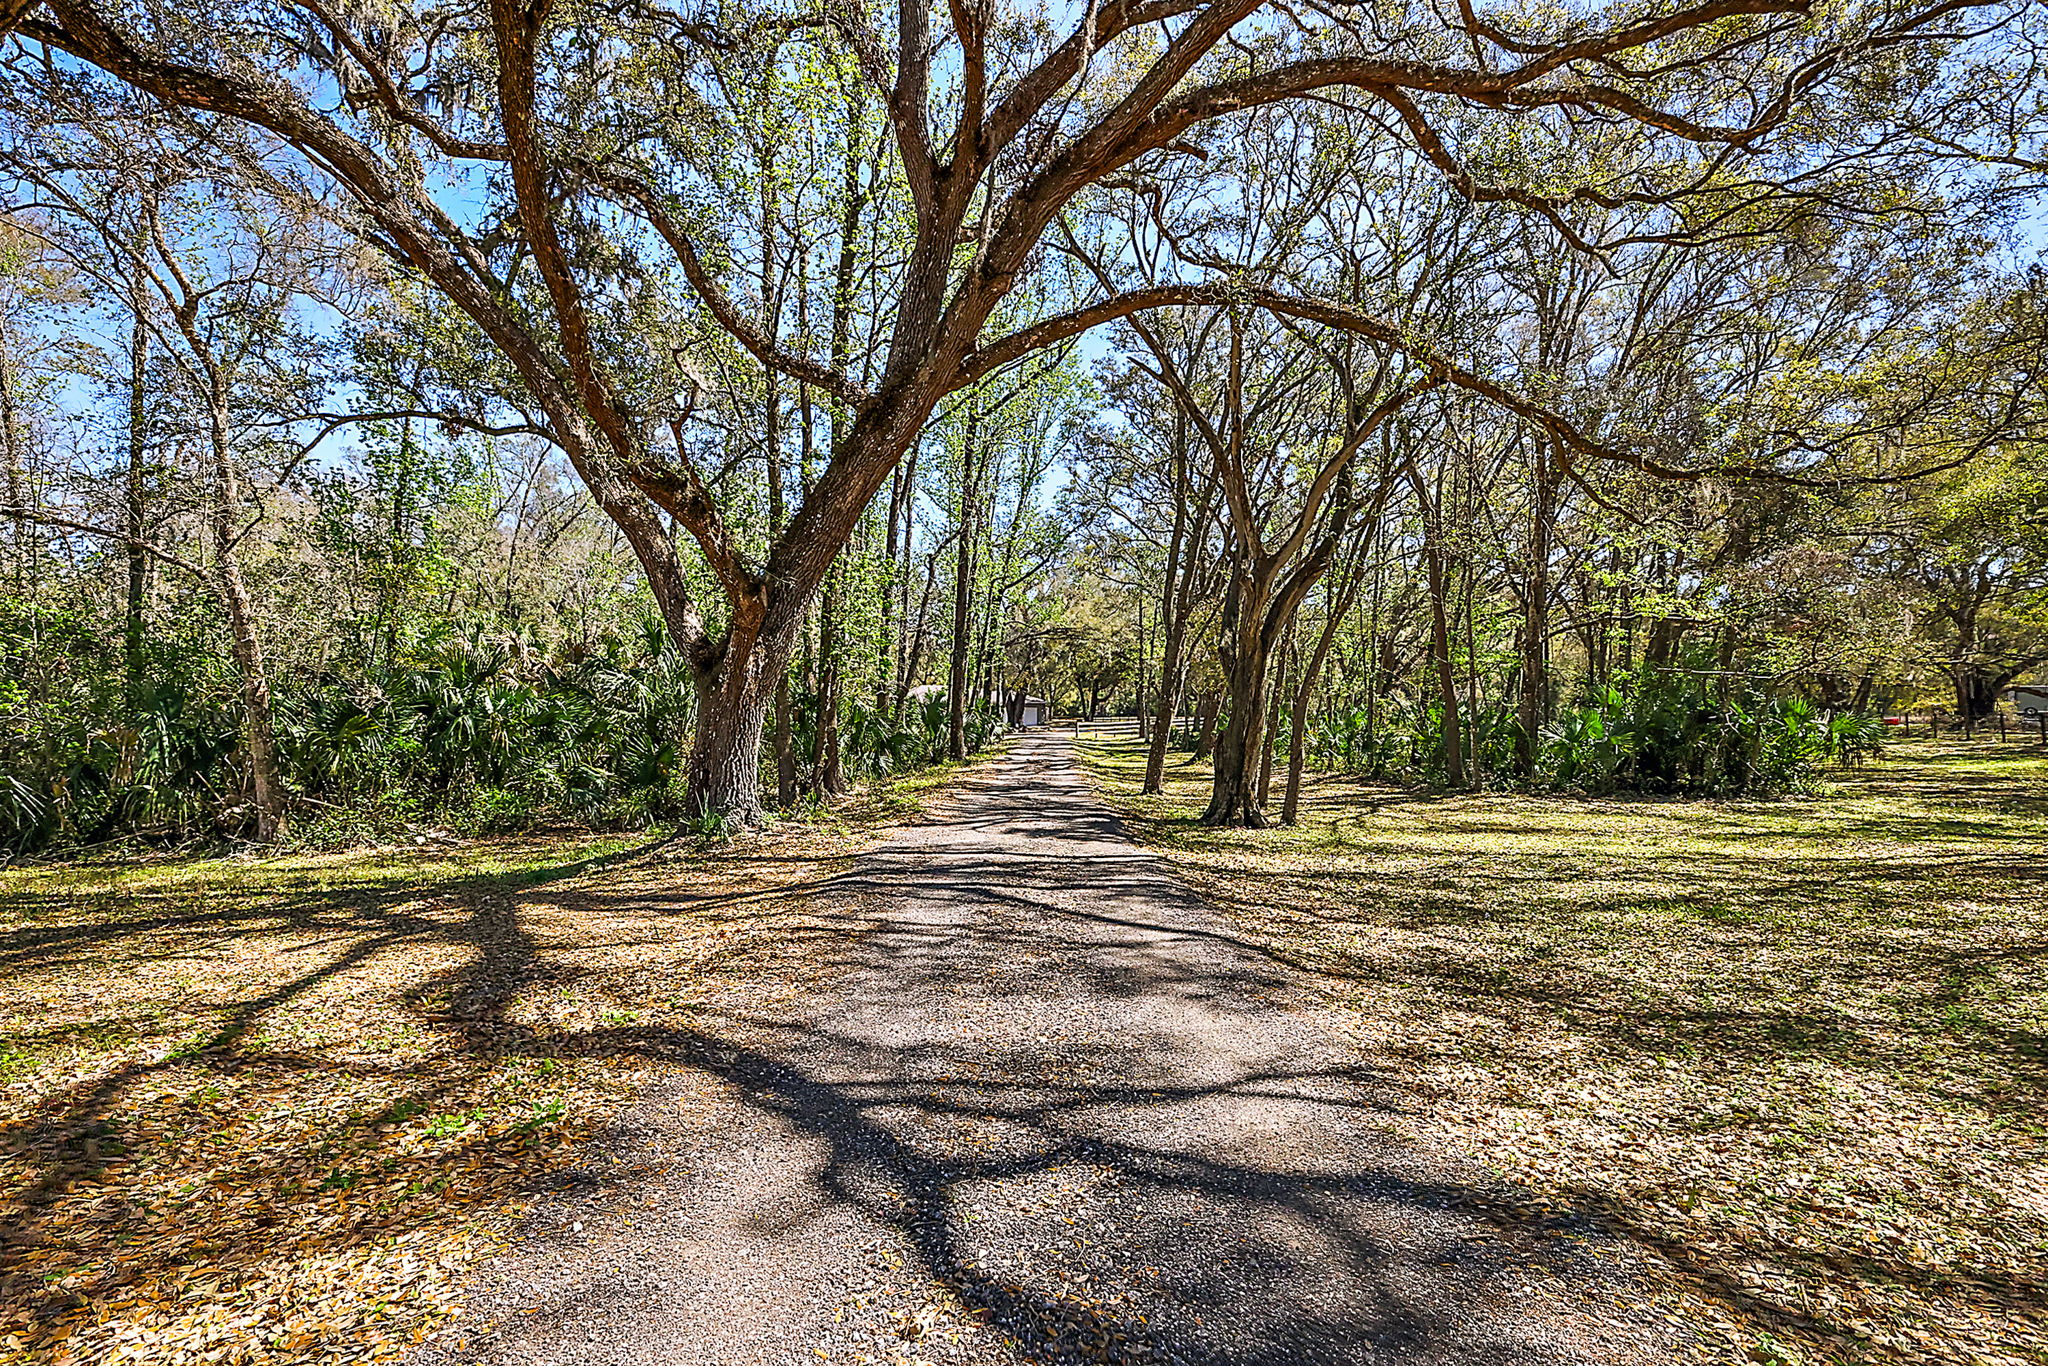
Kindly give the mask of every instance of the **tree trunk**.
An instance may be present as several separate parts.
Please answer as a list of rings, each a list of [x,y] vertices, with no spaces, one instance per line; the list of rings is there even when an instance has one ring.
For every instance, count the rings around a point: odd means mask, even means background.
[[[1958,669],[1956,690],[1959,716],[1967,726],[1989,719],[1995,712],[2000,691],[2005,682],[1997,672],[1980,667],[1964,665]]]
[[[909,689],[913,686],[922,661],[936,586],[941,545],[928,553],[922,592],[920,596],[915,626],[909,634],[909,647],[897,688],[893,719],[900,722],[905,706]]]
[[[1636,666],[1636,631],[1639,612],[1632,588],[1633,576],[1631,572],[1631,578],[1624,581],[1618,589],[1619,600],[1622,608],[1622,626],[1620,672],[1624,676],[1634,673]],[[1632,571],[1637,567],[1631,563],[1628,568]],[[1617,551],[1616,559],[1619,564],[1621,557]]]
[[[1142,792],[1153,795],[1162,792],[1164,768],[1184,681],[1181,657],[1184,643],[1185,620],[1176,616],[1167,625],[1162,646],[1162,659],[1152,732],[1150,736]]]
[[[142,679],[149,558],[143,546],[146,438],[146,385],[149,336],[139,296],[134,303],[136,311],[131,338],[128,428],[128,454],[122,528],[126,538],[126,590],[124,620],[124,662],[130,698],[137,698]]]
[[[1978,661],[1977,613],[1973,608],[1950,613],[1957,628],[1955,660],[1951,671],[1958,721],[1967,727],[1990,716],[1995,711],[1998,689],[2002,684],[1993,671]]]
[[[396,665],[400,592],[410,582],[413,559],[408,513],[415,459],[413,443],[413,420],[408,416],[401,424],[387,536],[387,571],[380,576],[378,612],[383,623],[383,643],[385,663]]]
[[[1549,445],[1539,438],[1535,443],[1536,460],[1535,501],[1532,513],[1529,560],[1524,587],[1524,612],[1519,711],[1518,763],[1523,781],[1534,782],[1539,761],[1541,728],[1546,721],[1548,683],[1549,566],[1556,483]]]
[[[969,626],[973,580],[974,515],[976,502],[976,447],[979,423],[978,407],[971,402],[966,415],[962,447],[961,495],[956,554],[953,626],[948,695],[948,755],[957,761],[967,758],[965,721],[969,683]]]
[[[819,611],[819,669],[814,761],[821,791],[834,797],[846,791],[838,724],[844,671],[841,634],[841,588],[837,557],[861,516],[854,510],[840,544],[825,565]],[[857,85],[849,91],[845,120],[849,136],[843,168],[843,202],[839,227],[840,249],[834,272],[830,347],[833,367],[843,372],[849,369],[857,238],[869,196],[860,174],[866,95]],[[835,401],[828,406],[831,422],[831,457],[836,463],[849,449],[855,426],[843,404]],[[812,472],[814,429],[809,387],[802,392],[804,495],[807,505],[815,488]],[[902,450],[914,447],[914,430],[895,447],[899,459],[891,462],[889,476],[912,477],[901,465]],[[800,275],[800,296],[808,298],[807,277]],[[785,647],[774,650],[778,672]],[[799,269],[808,256],[798,252]],[[893,549],[894,526],[892,509],[891,540]]]
[[[1268,689],[1273,638],[1267,622],[1270,601],[1270,577],[1258,574],[1252,565],[1233,564],[1232,579],[1219,624],[1219,660],[1223,668],[1229,715],[1216,742],[1211,802],[1200,820],[1205,825],[1237,825],[1263,829],[1267,824],[1258,790],[1261,751],[1266,734]]]
[[[1305,720],[1317,681],[1325,665],[1339,630],[1355,599],[1363,574],[1362,569],[1352,575],[1342,591],[1334,595],[1329,614],[1298,680],[1293,712],[1294,720],[1290,730],[1288,769],[1280,819],[1283,825],[1295,825],[1298,815],[1300,790],[1305,764]]]
[[[1300,792],[1305,765],[1305,721],[1317,673],[1320,669],[1331,631],[1327,629],[1310,660],[1304,667],[1297,683],[1289,735],[1288,760],[1280,820],[1282,825],[1294,825],[1298,820]]]
[[[1220,690],[1204,694],[1198,707],[1197,731],[1193,755],[1196,760],[1207,758],[1214,752],[1217,736],[1217,725],[1221,708],[1222,694]]]
[[[1659,617],[1650,622],[1644,650],[1643,662],[1647,668],[1668,668],[1677,661],[1679,647],[1688,624],[1674,617]]]
[[[1262,813],[1270,803],[1271,784],[1274,766],[1275,752],[1283,706],[1287,692],[1287,678],[1291,668],[1294,650],[1292,630],[1290,626],[1287,643],[1281,651],[1277,673],[1271,684],[1264,740],[1259,749],[1258,781],[1256,787],[1258,805]]]
[[[1261,652],[1246,652],[1225,674],[1231,714],[1216,739],[1214,776],[1211,801],[1200,822],[1205,825],[1265,828],[1268,824],[1257,797],[1257,759],[1264,737],[1268,661]]]
[[[791,730],[792,712],[788,679],[785,675],[777,679],[773,699],[773,738],[778,806],[786,809],[795,802],[798,787],[795,754]]]
[[[935,559],[928,561],[926,580],[915,625],[911,621],[911,603],[915,534],[917,522],[916,481],[919,447],[913,446],[901,466],[906,491],[904,508],[900,572],[897,576],[897,617],[899,624],[894,655],[895,674],[893,678],[892,716],[900,720],[905,691],[913,685],[916,662],[927,620],[933,586],[931,572],[936,563]]]
[[[908,468],[908,461],[897,466],[891,477],[884,546],[882,581],[877,603],[878,609],[875,668],[875,705],[878,713],[890,704],[891,686],[899,669],[902,653],[897,615],[899,596],[898,546]],[[908,564],[906,555],[901,576],[907,578]],[[909,539],[906,527],[903,539]]]
[[[1476,629],[1476,565],[1470,543],[1461,546],[1460,560],[1464,635],[1466,649],[1465,694],[1466,699],[1464,715],[1468,720],[1461,732],[1464,743],[1468,781],[1474,788],[1482,788],[1485,781],[1485,760],[1479,737],[1482,710],[1481,705],[1480,660]],[[1467,506],[1464,516],[1468,525],[1477,512]]]
[[[762,818],[758,765],[765,710],[754,670],[743,668],[729,672],[722,669],[697,683],[697,713],[687,785],[686,807],[693,816],[720,816],[738,826],[757,826]]]
[[[1418,473],[1412,481],[1424,505],[1424,554],[1431,615],[1431,642],[1439,705],[1441,709],[1440,752],[1449,786],[1460,788],[1467,786],[1459,711],[1459,701],[1446,603],[1446,578],[1436,500],[1431,499]]]
[[[1378,746],[1378,721],[1379,703],[1388,679],[1388,671],[1385,666],[1393,629],[1393,621],[1388,621],[1384,635],[1382,631],[1382,609],[1385,604],[1385,581],[1388,564],[1381,562],[1375,564],[1373,590],[1361,651],[1367,666],[1365,697],[1365,717],[1362,732],[1371,756],[1366,767],[1373,777],[1381,776],[1383,769]],[[1398,611],[1390,610],[1386,615],[1390,618],[1398,617]]]
[[[1134,711],[1137,723],[1137,735],[1140,742],[1148,742],[1151,716],[1146,704],[1145,685],[1148,674],[1150,635],[1146,618],[1146,605],[1141,597],[1137,605],[1137,656],[1134,674]]]
[[[766,373],[763,418],[763,451],[769,507],[769,532],[771,539],[781,534],[786,518],[781,451],[781,414],[778,376],[771,370]],[[797,770],[792,734],[792,713],[786,669],[780,672],[775,683],[773,705],[773,743],[778,807],[786,809],[794,803],[797,793]],[[764,188],[764,226],[771,224],[772,202]],[[764,253],[763,274],[764,294],[770,292],[769,267]]]
[[[1184,573],[1181,562],[1189,541],[1187,523],[1187,462],[1185,458],[1185,415],[1177,413],[1177,443],[1174,460],[1173,517],[1160,601],[1162,626],[1161,657],[1156,705],[1141,792],[1148,794],[1162,793],[1165,761],[1181,690],[1181,662],[1186,620],[1183,585]]]
[[[996,647],[997,622],[1002,594],[998,570],[980,596],[981,601],[974,630],[973,683],[971,693],[985,710],[993,702],[999,703],[998,676],[999,652]],[[995,524],[993,498],[985,498],[985,505],[977,510],[978,524],[986,528],[988,560],[981,566],[985,574],[996,561]],[[1002,474],[998,468],[986,482],[999,487]]]
[[[253,608],[234,553],[230,549],[217,555],[216,568],[230,620],[232,649],[240,674],[245,716],[245,738],[250,766],[251,793],[254,810],[254,838],[261,843],[275,842],[284,831],[283,787],[279,775],[265,659],[255,630]]]
[[[1730,692],[1738,644],[1737,628],[1732,620],[1723,624],[1717,658],[1718,677],[1716,682],[1717,696],[1724,704]]]
[[[828,575],[820,609],[820,650],[821,660],[815,740],[816,745],[815,764],[821,791],[832,796],[841,795],[848,789],[843,774],[838,724],[843,675],[840,623],[840,574],[836,567]]]
[[[14,338],[9,319],[0,316],[0,458],[4,458],[5,490],[8,506],[16,510],[11,520],[12,576],[16,593],[21,595],[28,580],[28,523],[26,519],[29,491],[22,446],[13,350]],[[131,558],[141,554],[140,548],[131,545],[128,552]]]
[[[239,672],[244,710],[244,737],[249,764],[254,840],[270,844],[280,838],[285,826],[284,791],[279,772],[266,662],[255,624],[255,612],[240,567],[236,543],[240,495],[225,424],[225,391],[216,373],[209,398],[213,469],[212,510],[215,574],[229,619],[231,650]]]
[[[686,788],[686,809],[692,817],[717,816],[736,826],[753,827],[761,823],[760,751],[775,679],[785,672],[802,616],[777,639],[761,631],[761,600],[745,600],[722,648],[693,661],[692,674],[697,710]]]

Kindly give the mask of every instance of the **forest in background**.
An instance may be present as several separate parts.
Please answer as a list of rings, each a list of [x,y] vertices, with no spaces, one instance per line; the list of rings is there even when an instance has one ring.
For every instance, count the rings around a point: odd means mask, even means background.
[[[206,16],[65,2],[21,21],[0,95],[0,436],[7,467],[0,570],[0,842],[20,851],[140,837],[360,840],[431,821],[467,830],[684,820],[717,830],[983,747],[1036,695],[1068,715],[1136,714],[1154,789],[1175,748],[1216,757],[1210,822],[1292,820],[1303,770],[1330,767],[1427,786],[1726,794],[1785,792],[1878,748],[1887,710],[1934,707],[1971,726],[2048,662],[2048,469],[2038,455],[2047,342],[2036,237],[2041,99],[2031,7],[1860,5],[1818,15],[1776,4],[1489,14],[1116,4],[1069,15],[903,5],[889,45],[864,16],[767,7],[686,17],[628,7],[349,11],[253,4]]]

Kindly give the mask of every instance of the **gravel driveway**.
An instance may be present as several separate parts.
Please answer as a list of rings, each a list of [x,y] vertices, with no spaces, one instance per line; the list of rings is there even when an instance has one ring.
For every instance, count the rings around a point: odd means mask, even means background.
[[[1319,1363],[1667,1362],[1681,1354],[1678,1331],[1638,1305],[1616,1254],[1590,1224],[1523,1218],[1468,1157],[1417,1149],[1396,1136],[1401,1090],[1378,1076],[1310,986],[1248,945],[1122,836],[1116,817],[1093,798],[1062,733],[1029,734],[957,785],[929,823],[907,829],[814,892],[868,922],[827,987],[753,1017],[649,1042],[689,1067],[644,1099],[569,1183],[542,1202],[459,1321],[418,1356],[426,1363],[1134,1362],[1250,1366]]]

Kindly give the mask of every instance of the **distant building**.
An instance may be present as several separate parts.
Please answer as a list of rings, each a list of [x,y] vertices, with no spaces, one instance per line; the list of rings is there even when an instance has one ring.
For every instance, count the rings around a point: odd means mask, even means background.
[[[2014,687],[2007,692],[2007,698],[2020,716],[2031,718],[2048,715],[2048,685]]]
[[[986,695],[985,702],[991,707],[1002,711],[1011,726],[1018,728],[1042,727],[1052,719],[1052,705],[1046,699],[1034,696],[993,692]],[[925,684],[907,689],[906,696],[910,701],[921,705],[934,698],[944,698],[948,691],[943,685]]]

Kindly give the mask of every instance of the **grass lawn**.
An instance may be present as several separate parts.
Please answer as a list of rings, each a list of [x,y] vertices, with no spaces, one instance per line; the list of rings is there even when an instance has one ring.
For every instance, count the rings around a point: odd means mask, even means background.
[[[785,894],[827,875],[877,830],[916,811],[920,794],[946,776],[940,769],[845,803],[829,817],[718,845],[640,837],[516,838],[259,859],[55,864],[0,870],[0,1363],[292,1362],[380,1359],[403,1351],[447,1311],[466,1269],[507,1229],[528,1193],[660,1065],[630,1046],[639,1027],[687,1028],[694,1012],[797,988],[847,926]]]
[[[2022,744],[1905,742],[1886,762],[1837,777],[1828,796],[1766,803],[1418,795],[1337,775],[1311,775],[1298,827],[1255,832],[1198,827],[1209,771],[1173,759],[1164,796],[1140,797],[1143,752],[1127,739],[1090,744],[1087,761],[1133,831],[1268,951],[1318,975],[1355,1015],[1360,1049],[1413,1097],[1409,1120],[1475,1153],[1538,1209],[1586,1217],[1642,1251],[1668,1308],[1713,1342],[1708,1360],[1764,1362],[2048,1363],[2048,757]]]

